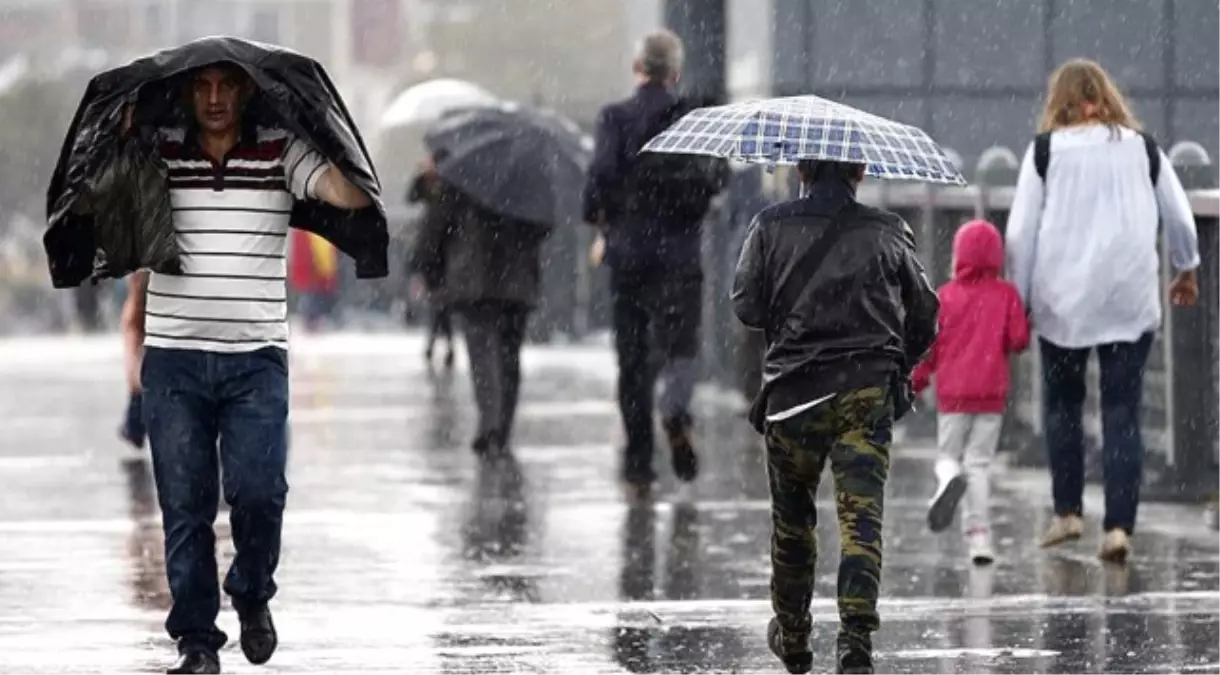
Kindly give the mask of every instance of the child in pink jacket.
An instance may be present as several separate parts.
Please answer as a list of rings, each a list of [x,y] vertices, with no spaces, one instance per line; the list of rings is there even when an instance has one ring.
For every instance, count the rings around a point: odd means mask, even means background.
[[[938,532],[950,526],[959,502],[965,497],[963,527],[972,560],[977,564],[990,564],[994,559],[989,519],[990,466],[997,450],[1009,389],[1009,355],[1025,350],[1029,342],[1029,325],[1016,288],[1001,277],[1004,260],[1003,240],[997,228],[990,223],[979,219],[965,224],[956,233],[953,246],[953,279],[938,290],[940,305],[937,339],[927,358],[912,373],[916,393],[925,389],[934,374],[938,413],[938,441],[940,457],[935,468],[939,484],[928,513],[929,528]]]

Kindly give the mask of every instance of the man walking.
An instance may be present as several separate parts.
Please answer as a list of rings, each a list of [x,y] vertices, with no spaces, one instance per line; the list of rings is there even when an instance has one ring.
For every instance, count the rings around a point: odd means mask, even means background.
[[[167,166],[174,228],[182,248],[183,275],[141,272],[148,293],[136,295],[144,321],[137,328],[145,346],[141,375],[144,410],[164,528],[167,572],[173,603],[165,628],[178,644],[180,658],[168,673],[220,673],[218,652],[228,638],[215,624],[220,607],[213,524],[217,514],[219,472],[223,469],[223,495],[230,508],[235,554],[223,586],[240,618],[242,651],[251,663],[266,663],[279,642],[268,606],[274,594],[286,491],[288,384],[285,246],[293,200],[316,199],[347,210],[370,205],[370,198],[309,145],[282,130],[243,124],[243,109],[255,89],[243,70],[222,64],[193,72],[188,83],[193,119],[186,129],[164,130],[158,152]]]
[[[871,636],[879,624],[876,606],[881,572],[883,506],[893,422],[910,408],[909,372],[933,343],[937,322],[938,300],[915,256],[913,232],[898,216],[857,203],[854,195],[866,169],[863,165],[807,160],[797,164],[805,197],[764,209],[751,225],[738,265],[732,296],[735,312],[744,325],[764,332],[767,346],[763,387],[751,411],[751,422],[765,435],[772,510],[772,602],[775,615],[768,628],[768,644],[792,674],[809,672],[812,663],[810,602],[814,586],[816,512],[814,499],[824,464],[829,461],[833,473],[842,546],[838,583],[840,630],[837,641],[837,672],[872,673]]]
[[[727,180],[727,168],[721,160],[638,152],[647,142],[690,109],[674,92],[684,61],[683,43],[670,31],[660,31],[644,37],[632,66],[639,84],[634,96],[603,108],[599,118],[595,151],[584,195],[584,218],[604,230],[605,260],[611,271],[615,344],[619,365],[618,397],[627,438],[622,471],[629,498],[649,497],[654,479],[653,390],[659,376],[662,386],[659,410],[672,453],[672,467],[679,480],[693,482],[699,470],[692,438],[693,419],[689,410],[694,384],[702,306],[701,225],[713,198]],[[654,347],[663,361],[658,372],[652,360]]]

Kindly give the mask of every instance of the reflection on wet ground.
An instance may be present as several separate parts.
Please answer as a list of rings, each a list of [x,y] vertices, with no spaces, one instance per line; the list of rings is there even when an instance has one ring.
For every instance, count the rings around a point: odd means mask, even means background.
[[[515,464],[479,465],[465,447],[473,421],[465,373],[426,372],[415,339],[335,336],[301,343],[294,353],[291,489],[276,610],[283,643],[272,669],[283,672],[641,672],[779,672],[762,639],[769,614],[767,550],[770,527],[758,444],[735,414],[709,408],[701,414],[707,473],[688,502],[663,497],[651,508],[623,506],[615,485],[617,422],[613,402],[613,360],[602,348],[546,348],[529,352]],[[1031,545],[1047,514],[1028,497],[999,489],[995,523],[1001,558],[992,569],[970,566],[959,535],[931,536],[922,523],[931,465],[925,448],[896,448],[886,518],[883,628],[875,640],[883,672],[1220,672],[1217,538],[1158,535],[1156,522],[1142,522],[1135,563],[1126,568],[1102,566],[1094,557],[1099,533],[1051,553]],[[44,344],[18,361],[0,358],[0,410],[13,431],[0,444],[0,535],[0,672],[156,672],[171,653],[160,626],[168,603],[155,496],[147,461],[112,439],[121,406],[121,368],[114,342]],[[830,646],[835,628],[835,555],[819,560],[814,643]],[[222,655],[226,672],[257,672],[232,644]],[[816,670],[831,670],[829,648],[817,650]],[[824,547],[837,544],[835,528],[822,528]],[[832,522],[831,503],[822,499],[820,522]],[[236,618],[226,611],[221,625],[235,634]],[[223,542],[229,532],[223,510],[217,526]]]

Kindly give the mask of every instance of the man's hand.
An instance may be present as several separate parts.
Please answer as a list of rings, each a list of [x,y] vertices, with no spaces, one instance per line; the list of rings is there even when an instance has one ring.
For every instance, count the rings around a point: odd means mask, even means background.
[[[315,190],[318,199],[336,207],[351,210],[361,209],[370,205],[372,201],[368,194],[348,181],[335,165],[329,165],[318,179]]]
[[[1199,292],[1198,287],[1197,274],[1196,270],[1180,271],[1170,285],[1169,292],[1171,303],[1176,306],[1185,307],[1190,307],[1195,305],[1198,299]]]

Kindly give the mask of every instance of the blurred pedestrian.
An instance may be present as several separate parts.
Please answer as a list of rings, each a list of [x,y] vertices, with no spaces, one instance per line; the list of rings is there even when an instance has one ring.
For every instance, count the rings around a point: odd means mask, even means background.
[[[701,225],[713,198],[727,183],[727,165],[721,160],[689,156],[639,152],[646,142],[694,107],[672,91],[680,78],[684,58],[683,43],[670,31],[659,31],[644,38],[632,65],[639,85],[632,97],[603,108],[598,121],[595,155],[588,173],[584,199],[584,217],[603,231],[605,263],[610,267],[615,343],[619,366],[618,397],[626,434],[622,476],[631,499],[647,498],[654,480],[654,390],[659,378],[662,388],[658,407],[670,446],[673,471],[682,482],[694,481],[698,473],[690,405],[693,392],[702,306]],[[654,347],[662,361],[658,371],[653,362]]]
[[[306,332],[317,332],[325,322],[333,321],[338,305],[338,292],[339,268],[338,253],[332,245],[316,234],[300,230],[292,230],[290,234],[289,281],[291,287],[299,296],[299,310],[303,316]]]
[[[1195,225],[1189,201],[1167,157],[1141,128],[1115,84],[1097,63],[1079,59],[1065,62],[1050,78],[1039,134],[1024,155],[1007,229],[1009,269],[1039,334],[1042,370],[1043,429],[1049,455],[1055,516],[1040,542],[1046,547],[1079,538],[1083,530],[1084,439],[1082,421],[1086,393],[1085,374],[1089,354],[1096,350],[1099,360],[1105,494],[1104,538],[1099,555],[1103,560],[1123,563],[1130,553],[1138,506],[1144,453],[1140,422],[1145,367],[1156,329],[1161,325],[1159,232],[1165,230],[1169,262],[1178,271],[1168,290],[1174,305],[1193,306],[1198,296],[1196,270],[1200,262]]]
[[[127,293],[121,310],[120,329],[123,342],[124,362],[128,395],[128,402],[119,433],[122,438],[138,450],[143,448],[146,438],[146,429],[143,421],[140,371],[143,355],[145,293],[148,281],[148,272],[136,272],[126,279]]]
[[[520,359],[528,318],[539,300],[541,277],[541,247],[550,229],[504,216],[482,207],[460,191],[438,180],[436,202],[425,213],[412,250],[412,267],[433,285],[432,302],[451,310],[462,320],[479,420],[472,448],[482,459],[511,459],[510,442],[521,382]]]
[[[882,561],[883,509],[893,423],[911,407],[907,380],[911,370],[932,344],[936,329],[938,301],[916,257],[914,235],[899,216],[858,203],[855,196],[866,166],[828,161],[803,160],[797,164],[805,196],[762,210],[750,227],[738,264],[732,294],[735,313],[744,325],[764,332],[766,338],[765,383],[754,404],[750,421],[765,438],[772,511],[772,605],[776,616],[768,627],[768,643],[791,673],[810,672],[810,604],[815,582],[816,542],[814,496],[827,460],[833,473],[841,543],[838,589],[840,625],[837,641],[837,672],[873,673],[871,635],[879,626],[877,607]]]
[[[425,358],[431,364],[436,343],[442,336],[446,342],[445,367],[452,367],[455,359],[454,340],[451,310],[443,303],[440,288],[444,280],[444,268],[434,259],[428,263],[413,257],[410,265],[412,282],[422,284],[429,303],[429,319]],[[423,209],[417,230],[423,230],[430,219],[442,220],[454,212],[445,210],[450,206],[440,201],[444,193],[432,158],[427,158],[421,165],[417,174],[410,187],[407,197],[408,203],[420,203]],[[449,227],[438,222],[433,227]],[[422,269],[417,264],[422,264],[426,267]]]
[[[923,392],[934,374],[937,400],[939,457],[936,465],[937,489],[928,513],[929,528],[938,533],[950,525],[959,502],[966,497],[962,526],[973,563],[983,565],[994,561],[990,522],[990,469],[998,446],[1009,387],[1009,355],[1026,350],[1029,342],[1029,326],[1016,287],[1001,278],[1004,261],[1003,239],[997,228],[987,221],[977,220],[962,225],[953,241],[953,279],[938,290],[940,305],[937,337],[931,351],[912,374],[915,393]]]

